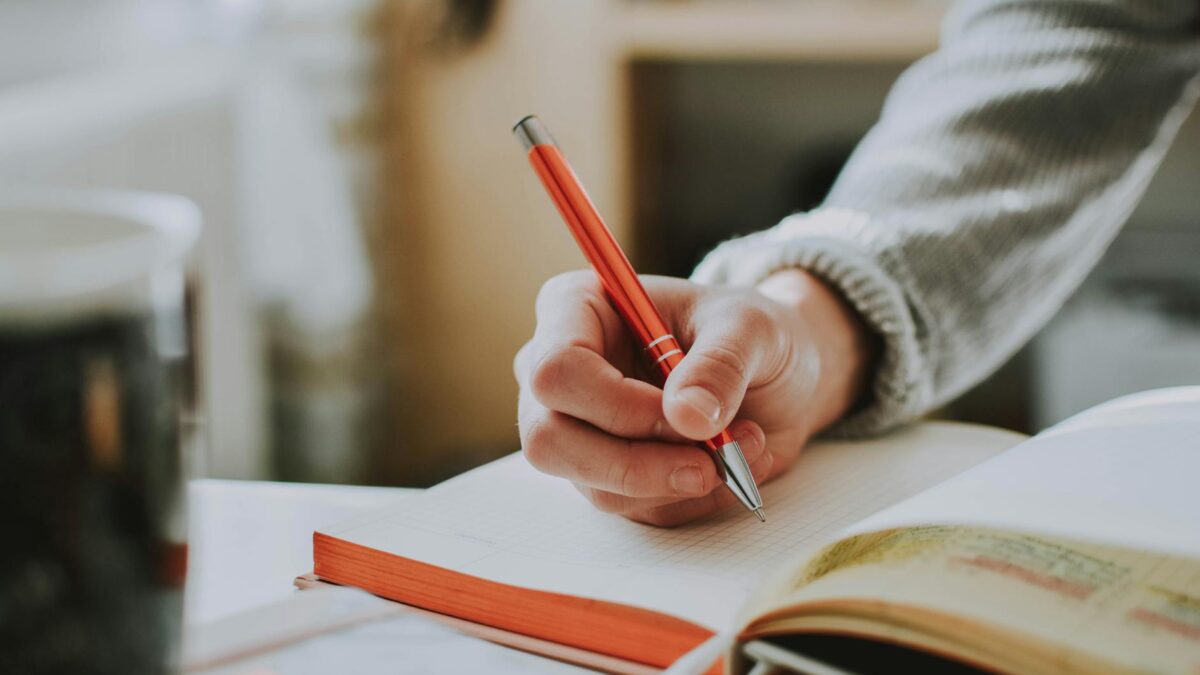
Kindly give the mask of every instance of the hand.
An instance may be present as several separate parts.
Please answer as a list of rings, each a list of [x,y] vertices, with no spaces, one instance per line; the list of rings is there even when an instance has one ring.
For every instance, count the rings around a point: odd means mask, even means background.
[[[536,334],[517,354],[513,367],[520,387],[519,430],[527,461],[540,470],[570,480],[597,508],[653,525],[674,526],[737,503],[719,478],[711,457],[694,442],[711,438],[727,427],[740,445],[759,484],[788,469],[809,437],[842,416],[858,401],[871,358],[873,341],[852,310],[827,286],[801,270],[788,270],[772,276],[756,289],[709,287],[674,278],[642,276],[645,287],[687,354],[661,389],[645,380],[657,373],[606,298],[593,272],[566,273],[547,282],[538,297]]]

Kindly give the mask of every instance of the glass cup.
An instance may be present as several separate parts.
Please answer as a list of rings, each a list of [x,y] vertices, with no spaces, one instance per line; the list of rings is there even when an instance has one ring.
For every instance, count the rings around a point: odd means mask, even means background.
[[[186,566],[180,421],[187,336],[184,311],[185,263],[199,233],[200,214],[190,202],[174,196],[127,192],[30,189],[0,191],[0,672],[160,673],[177,670],[182,616],[182,589]]]

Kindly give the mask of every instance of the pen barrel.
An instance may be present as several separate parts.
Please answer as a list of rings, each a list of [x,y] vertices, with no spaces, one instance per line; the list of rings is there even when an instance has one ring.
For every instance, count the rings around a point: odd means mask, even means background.
[[[680,345],[674,336],[669,334],[663,334],[651,341],[645,349],[646,357],[662,374],[664,381],[683,358],[684,353]]]
[[[647,356],[663,376],[664,381],[685,356],[682,346],[670,332],[655,305],[645,290],[631,264],[563,155],[537,119],[528,117],[519,122],[514,130],[527,150],[529,160],[584,255],[595,271],[611,303],[646,351]],[[716,436],[699,444],[715,456],[719,456],[723,447],[734,442],[728,431],[724,430]]]
[[[650,345],[660,338],[671,335],[657,308],[642,286],[632,266],[557,146],[549,144],[536,144],[529,149],[529,160],[544,185],[583,253],[597,274],[614,307],[642,345]],[[678,362],[678,358],[671,357],[658,363],[665,377]]]

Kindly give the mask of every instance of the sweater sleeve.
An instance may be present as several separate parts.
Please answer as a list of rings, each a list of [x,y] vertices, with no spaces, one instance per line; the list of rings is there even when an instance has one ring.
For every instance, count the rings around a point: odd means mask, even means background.
[[[788,266],[805,268],[839,289],[885,344],[868,403],[832,430],[845,436],[875,433],[915,417],[963,392],[1004,362],[1052,316],[1093,267],[1134,208],[1200,91],[1200,4],[1192,0],[1125,2],[1086,0],[982,0],[954,5],[944,21],[940,50],[909,68],[890,93],[879,121],[855,151],[824,204],[812,212],[793,215],[771,229],[722,244],[699,264],[692,278],[700,283],[750,286]]]

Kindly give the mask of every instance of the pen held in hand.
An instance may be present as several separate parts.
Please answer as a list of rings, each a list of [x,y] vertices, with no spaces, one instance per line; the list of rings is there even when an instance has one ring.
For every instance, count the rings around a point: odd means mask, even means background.
[[[549,133],[535,116],[530,115],[520,120],[512,129],[527,151],[529,160],[581,249],[598,276],[605,291],[619,314],[666,379],[685,355],[676,338],[672,335],[627,258]],[[756,484],[740,447],[726,429],[700,444],[714,460],[719,476],[737,499],[761,521],[765,521],[763,503]]]

